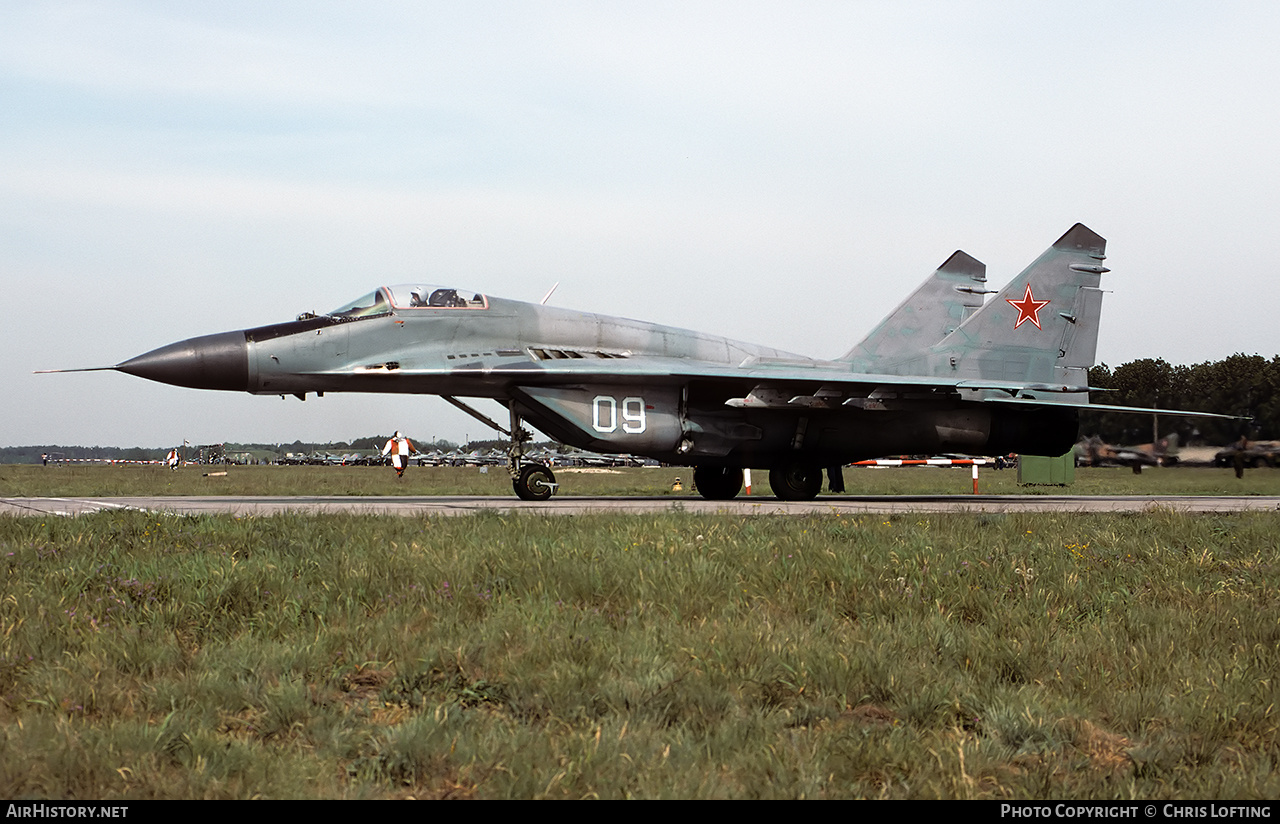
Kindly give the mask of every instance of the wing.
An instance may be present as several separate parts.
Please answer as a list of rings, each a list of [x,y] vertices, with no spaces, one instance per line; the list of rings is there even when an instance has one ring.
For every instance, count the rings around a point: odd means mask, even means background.
[[[1088,386],[1039,382],[858,373],[839,361],[750,358],[735,366],[659,357],[633,357],[604,360],[561,360],[453,370],[449,377],[456,382],[466,372],[483,394],[513,405],[534,426],[560,441],[597,452],[626,452],[674,463],[720,462],[749,466],[770,466],[794,460],[820,465],[889,454],[941,452],[1059,454],[1070,449],[1077,436],[1076,415],[1082,409],[1200,416],[1231,417],[1191,410],[1158,410],[1088,403]],[[438,385],[443,375],[402,370],[390,379]]]

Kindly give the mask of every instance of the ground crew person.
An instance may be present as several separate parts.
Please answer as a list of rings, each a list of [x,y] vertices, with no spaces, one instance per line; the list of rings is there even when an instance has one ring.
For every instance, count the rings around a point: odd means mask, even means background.
[[[384,445],[381,454],[384,458],[390,453],[392,457],[392,463],[397,472],[397,476],[402,478],[408,457],[414,450],[412,445],[408,439],[404,437],[400,431],[396,431],[394,436]]]

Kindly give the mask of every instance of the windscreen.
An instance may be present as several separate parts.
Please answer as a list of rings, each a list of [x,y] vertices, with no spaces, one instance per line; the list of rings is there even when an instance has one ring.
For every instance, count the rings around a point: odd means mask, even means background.
[[[392,310],[381,288],[361,297],[329,313],[330,316],[351,318],[364,317],[388,313]]]

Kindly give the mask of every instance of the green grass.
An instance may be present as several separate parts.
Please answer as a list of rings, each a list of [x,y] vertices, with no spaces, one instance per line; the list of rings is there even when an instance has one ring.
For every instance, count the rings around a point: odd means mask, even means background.
[[[176,471],[154,466],[110,465],[31,466],[0,465],[0,497],[156,496],[161,495],[504,495],[513,495],[506,467],[490,467],[485,474],[477,468],[411,467],[400,480],[389,467],[296,467],[274,466],[185,467]],[[1073,494],[1280,495],[1280,469],[1250,469],[1239,480],[1230,469],[1177,467],[1150,469],[1136,475],[1126,469],[1080,468],[1072,486],[1018,486],[1016,471],[981,469],[979,487],[982,494]],[[579,472],[571,469],[558,469],[559,494],[570,496],[697,496],[691,487],[692,473],[689,468],[671,467]],[[847,495],[967,495],[973,491],[969,467],[944,468],[914,467],[906,468],[846,468]],[[766,471],[754,471],[752,495],[771,495]],[[676,477],[682,479],[682,492],[671,492]],[[208,477],[209,471],[226,471],[226,476]]]
[[[1005,798],[1274,798],[1280,795],[1280,714],[1275,673],[1280,670],[1280,515],[1240,514],[728,517],[683,514],[553,517],[492,514],[432,519],[349,516],[175,517],[116,511],[75,518],[0,518],[0,785],[8,798],[770,797]]]

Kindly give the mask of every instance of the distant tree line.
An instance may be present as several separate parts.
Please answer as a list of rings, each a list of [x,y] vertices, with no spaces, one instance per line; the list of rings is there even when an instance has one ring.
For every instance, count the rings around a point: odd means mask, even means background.
[[[1160,438],[1176,432],[1183,444],[1198,442],[1222,446],[1245,435],[1251,439],[1269,439],[1280,437],[1280,356],[1265,357],[1238,353],[1216,362],[1206,362],[1190,366],[1172,365],[1162,359],[1138,359],[1112,369],[1104,363],[1089,370],[1089,386],[1113,391],[1091,393],[1091,403],[1201,411],[1253,417],[1253,422],[1218,419],[1159,416],[1158,425]],[[1153,433],[1152,416],[1121,413],[1086,412],[1081,415],[1081,435],[1097,435],[1109,443],[1131,444],[1151,442]]]
[[[36,445],[32,446],[0,447],[0,464],[41,464],[42,455],[49,455],[53,459],[82,460],[86,459],[139,461],[160,460],[167,454],[168,448],[152,448],[134,447],[126,448],[91,446]]]

